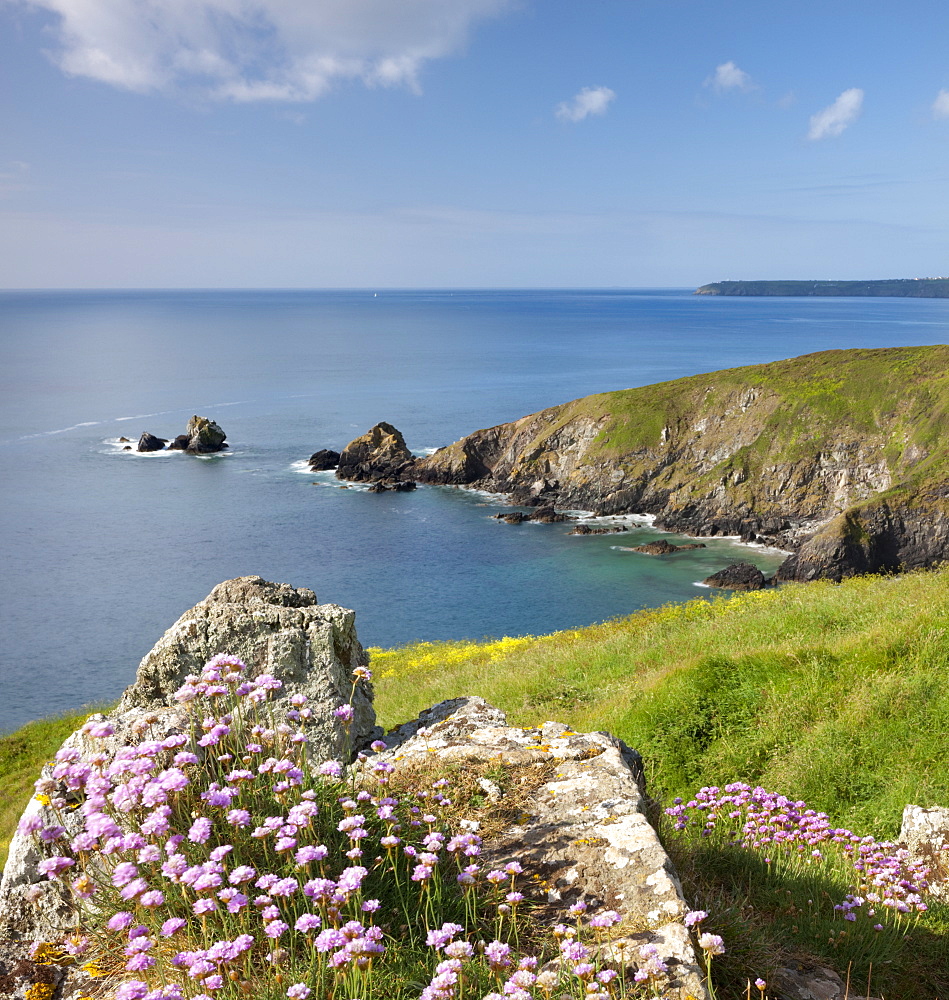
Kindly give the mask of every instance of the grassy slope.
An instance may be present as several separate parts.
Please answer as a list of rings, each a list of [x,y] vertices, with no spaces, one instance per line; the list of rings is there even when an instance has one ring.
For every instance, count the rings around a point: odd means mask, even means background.
[[[632,389],[592,395],[543,412],[536,437],[523,447],[521,463],[524,473],[556,447],[558,432],[578,418],[604,421],[584,462],[617,466],[634,479],[654,469],[663,430],[669,428],[672,447],[694,446],[726,456],[699,478],[687,464],[663,471],[661,485],[699,496],[740,474],[741,486],[727,486],[733,500],[745,500],[760,511],[766,504],[768,469],[800,463],[813,466],[818,455],[857,449],[886,463],[895,482],[913,486],[944,479],[949,473],[945,444],[949,431],[949,345],[921,347],[827,351],[771,363],[725,370]],[[707,428],[699,434],[694,427],[704,418]],[[756,390],[756,398],[747,404],[748,390]],[[792,498],[807,505],[807,496]]]
[[[33,791],[33,786],[43,764],[52,757],[65,738],[83,723],[91,712],[83,712],[58,716],[30,723],[10,735],[0,737],[0,867],[5,863],[9,842],[21,813]]]
[[[650,792],[665,804],[678,794],[688,798],[703,784],[759,783],[828,813],[833,824],[886,839],[896,837],[904,804],[949,805],[949,568],[903,576],[853,578],[841,584],[815,583],[647,611],[600,625],[539,637],[472,643],[425,644],[373,655],[380,722],[398,723],[441,698],[477,693],[506,710],[513,724],[530,725],[552,718],[581,730],[609,729],[643,752]],[[715,970],[720,998],[746,997],[746,984],[760,974],[769,980],[779,962],[821,963],[864,984],[873,979],[870,994],[893,1000],[949,1000],[949,907],[932,903],[924,919],[879,937],[864,923],[844,926],[831,908],[846,893],[850,877],[765,867],[758,856],[709,844],[681,841],[665,834],[692,904],[709,910],[729,949]]]
[[[595,395],[565,405],[563,418],[583,414],[607,415],[611,419],[599,436],[600,454],[605,458],[657,445],[661,428],[726,409],[734,394],[753,387],[776,397],[776,405],[768,418],[766,442],[779,443],[789,459],[815,454],[827,440],[840,433],[842,424],[858,434],[879,434],[881,425],[895,418],[901,429],[905,424],[911,442],[928,448],[939,443],[949,408],[949,347],[941,345],[929,347],[827,351],[771,363],[724,370],[644,387]],[[806,426],[806,436],[798,430]]]
[[[553,718],[578,728],[611,730],[644,754],[651,794],[664,799],[691,793],[698,785],[743,780],[799,797],[859,832],[894,837],[904,804],[949,804],[949,687],[945,683],[949,661],[949,568],[897,578],[858,578],[840,585],[817,583],[719,600],[668,606],[588,628],[533,639],[484,644],[427,644],[374,655],[380,722],[397,724],[440,699],[475,693],[507,710],[513,723],[527,725]]]

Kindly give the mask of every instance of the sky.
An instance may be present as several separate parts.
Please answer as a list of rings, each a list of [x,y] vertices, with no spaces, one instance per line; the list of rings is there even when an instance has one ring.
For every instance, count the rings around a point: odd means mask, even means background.
[[[723,279],[849,279],[949,275],[949,5],[943,0],[843,0],[778,4],[752,0],[0,0],[0,288],[688,287]]]

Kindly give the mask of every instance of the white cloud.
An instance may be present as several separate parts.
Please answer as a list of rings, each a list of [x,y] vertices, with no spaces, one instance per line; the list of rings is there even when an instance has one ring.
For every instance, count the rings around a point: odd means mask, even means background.
[[[418,76],[425,62],[450,55],[462,46],[472,25],[507,8],[512,0],[152,0],[146,5],[139,0],[18,0],[28,5],[59,15],[57,64],[67,73],[96,79],[124,89],[142,92],[194,88],[211,97],[239,101],[311,101],[321,96],[337,80],[359,80],[368,86],[403,86],[418,92]]]
[[[734,90],[745,91],[753,90],[755,86],[749,74],[742,70],[731,60],[716,67],[715,73],[707,78],[704,82],[705,87],[712,87],[717,93],[723,93]]]
[[[934,118],[938,119],[949,118],[949,90],[941,89],[932,106],[932,113]]]
[[[557,106],[556,115],[559,119],[574,122],[579,122],[591,115],[604,115],[610,103],[616,96],[615,92],[608,87],[584,87],[578,92],[571,101],[561,103]]]
[[[835,102],[810,118],[810,126],[807,138],[811,140],[819,140],[825,138],[838,136],[860,116],[865,91],[858,88],[850,88],[839,95]]]

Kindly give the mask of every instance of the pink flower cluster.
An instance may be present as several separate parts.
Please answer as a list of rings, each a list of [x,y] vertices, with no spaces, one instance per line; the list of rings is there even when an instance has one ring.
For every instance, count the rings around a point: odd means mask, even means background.
[[[445,778],[400,800],[388,792],[393,765],[383,758],[363,757],[359,782],[338,761],[314,766],[307,757],[304,725],[312,717],[302,694],[292,698],[290,710],[277,718],[266,702],[281,682],[267,675],[248,680],[244,664],[235,657],[217,656],[196,676],[189,676],[175,697],[189,708],[193,730],[85,756],[73,747],[60,751],[44,786],[58,820],[36,813],[21,828],[36,837],[48,855],[39,867],[48,878],[69,881],[76,897],[88,901],[90,937],[123,963],[128,979],[115,991],[115,1000],[222,1000],[246,995],[262,977],[281,975],[288,1000],[318,996],[381,997],[371,978],[392,947],[382,928],[397,927],[429,957],[430,981],[420,1000],[457,997],[471,965],[495,980],[503,1000],[533,1000],[559,988],[595,1000],[615,1000],[616,971],[601,967],[582,935],[599,938],[621,919],[614,911],[593,914],[580,927],[586,908],[581,902],[571,909],[579,925],[556,928],[558,962],[538,970],[538,958],[514,953],[517,917],[526,902],[516,883],[523,870],[516,861],[497,867],[484,866],[475,822],[450,830],[441,818],[452,804]],[[654,948],[640,955],[640,981],[651,983],[666,971]],[[88,740],[106,740],[115,734],[100,720],[84,728]],[[353,718],[343,705],[333,716],[344,731]],[[360,667],[353,684],[370,679]],[[470,927],[448,918],[463,915]]]
[[[717,830],[732,838],[731,843],[763,853],[768,864],[778,855],[798,857],[813,863],[824,862],[826,845],[836,845],[851,860],[857,876],[855,891],[834,908],[847,920],[856,920],[856,912],[866,905],[866,915],[873,918],[879,905],[900,913],[921,912],[928,909],[921,895],[928,887],[926,866],[911,859],[907,851],[892,843],[859,836],[846,829],[832,827],[827,815],[809,808],[805,802],[742,783],[732,783],[721,789],[715,786],[702,787],[688,803],[678,799],[664,812],[675,820],[675,829],[683,830],[692,822],[701,822],[703,836],[710,836]]]

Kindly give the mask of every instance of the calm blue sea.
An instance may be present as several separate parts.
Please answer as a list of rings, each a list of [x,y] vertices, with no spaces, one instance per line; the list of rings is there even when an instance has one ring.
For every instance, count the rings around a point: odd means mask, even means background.
[[[600,620],[642,607],[703,595],[695,582],[741,555],[771,570],[781,556],[720,539],[699,553],[662,561],[616,549],[657,536],[642,522],[623,536],[570,537],[563,525],[506,525],[491,519],[497,500],[452,488],[426,488],[410,494],[370,494],[306,472],[299,463],[317,448],[340,447],[379,420],[394,422],[417,452],[449,443],[466,433],[586,394],[831,348],[943,343],[949,340],[949,301],[901,299],[757,299],[694,297],[687,291],[123,292],[0,293],[0,449],[3,571],[0,575],[0,733],[40,715],[117,696],[162,631],[222,579],[249,573],[313,588],[322,600],[354,608],[363,644],[388,646],[411,640],[539,633]],[[221,457],[123,454],[115,440],[147,430],[166,438],[182,432],[192,412],[211,416],[224,427],[232,448]]]

